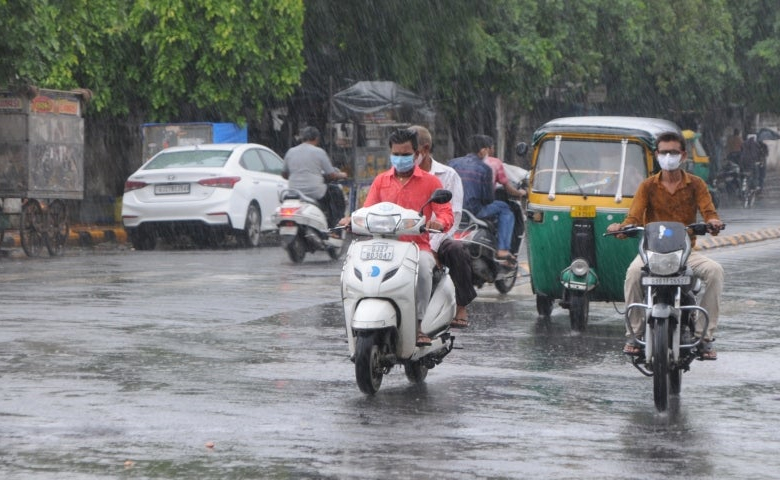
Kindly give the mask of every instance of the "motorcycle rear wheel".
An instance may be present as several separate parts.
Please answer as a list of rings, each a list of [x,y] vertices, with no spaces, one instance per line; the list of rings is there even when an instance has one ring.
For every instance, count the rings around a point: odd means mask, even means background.
[[[499,293],[504,294],[508,293],[512,289],[516,282],[518,274],[518,267],[516,264],[513,272],[508,272],[506,276],[500,279],[497,279],[494,284]]]
[[[670,358],[669,345],[669,325],[667,319],[663,318],[657,318],[653,330],[653,349],[652,353],[653,383],[654,402],[656,408],[659,412],[663,412],[668,409],[670,388],[670,367],[669,362]]]
[[[378,336],[373,332],[359,332],[356,340],[355,355],[355,369],[356,381],[359,388],[363,393],[371,395],[375,394],[380,388],[383,378],[383,368],[380,361],[380,348],[377,341]]]

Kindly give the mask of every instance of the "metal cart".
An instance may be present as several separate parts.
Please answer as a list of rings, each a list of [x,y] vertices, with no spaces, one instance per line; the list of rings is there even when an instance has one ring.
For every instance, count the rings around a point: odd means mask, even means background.
[[[22,91],[0,91],[0,198],[4,203],[10,199],[20,199],[19,222],[13,222],[12,213],[0,220],[0,232],[4,233],[4,229],[18,223],[21,245],[27,255],[31,257],[39,256],[45,246],[51,256],[62,254],[70,230],[68,210],[66,200],[82,200],[84,189],[84,124],[82,113],[86,93],[51,90],[30,87]]]

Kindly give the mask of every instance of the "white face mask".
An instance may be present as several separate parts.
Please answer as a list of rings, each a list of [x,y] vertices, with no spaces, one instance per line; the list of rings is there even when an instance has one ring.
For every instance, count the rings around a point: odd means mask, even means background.
[[[657,158],[660,166],[663,170],[670,171],[675,170],[679,168],[681,163],[682,155],[678,154],[674,155],[668,153],[666,154],[659,154]]]

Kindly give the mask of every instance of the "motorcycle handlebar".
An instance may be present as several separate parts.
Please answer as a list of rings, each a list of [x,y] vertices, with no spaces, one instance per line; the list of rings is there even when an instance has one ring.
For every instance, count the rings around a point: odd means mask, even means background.
[[[686,226],[686,228],[696,235],[700,236],[709,233],[716,233],[725,229],[726,224],[724,223],[716,227],[716,226],[710,223],[702,222],[698,222]],[[605,232],[602,236],[611,236],[624,235],[628,237],[632,237],[644,230],[644,226],[627,225],[619,230],[612,232]]]

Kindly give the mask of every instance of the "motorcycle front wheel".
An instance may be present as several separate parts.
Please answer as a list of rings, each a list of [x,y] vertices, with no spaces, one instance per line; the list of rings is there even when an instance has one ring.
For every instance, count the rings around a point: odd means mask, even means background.
[[[667,319],[663,318],[657,318],[653,330],[653,338],[652,359],[654,398],[655,407],[659,412],[663,412],[667,410],[669,402],[670,382],[669,325]]]
[[[383,378],[383,367],[380,361],[380,349],[377,341],[378,337],[374,332],[359,332],[356,340],[355,355],[355,367],[356,381],[361,392],[371,395],[375,394],[380,388]]]

